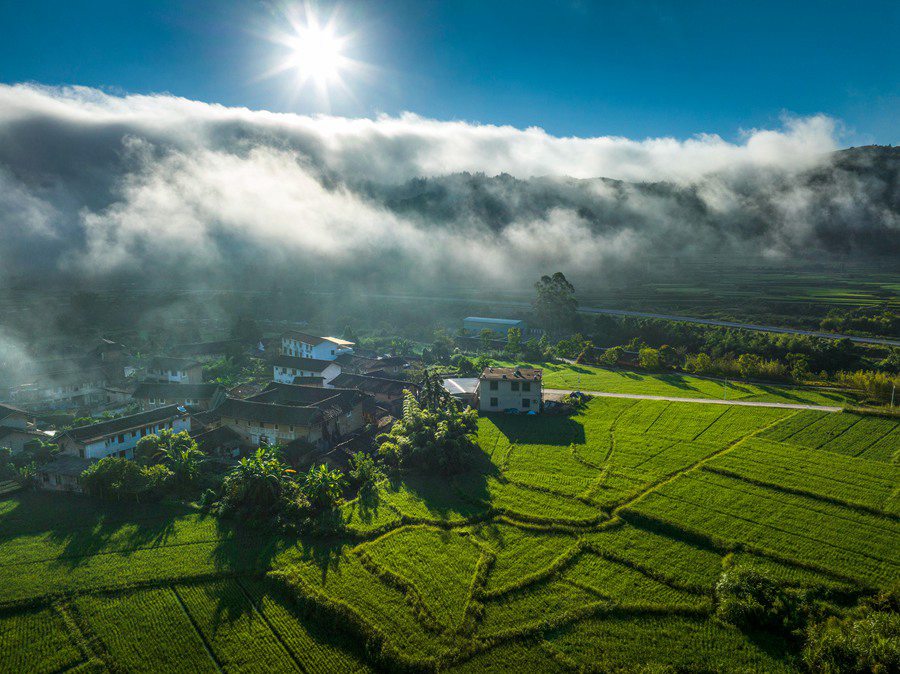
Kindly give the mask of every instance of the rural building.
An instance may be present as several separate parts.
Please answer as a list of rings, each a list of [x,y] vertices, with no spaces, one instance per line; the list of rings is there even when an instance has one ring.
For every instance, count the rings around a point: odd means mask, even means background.
[[[154,357],[150,363],[145,380],[150,381],[190,384],[202,384],[202,367],[201,363],[193,359],[166,357]]]
[[[83,409],[97,409],[110,402],[106,389],[109,383],[107,372],[102,366],[95,364],[89,367],[65,370],[45,371],[38,375],[31,381],[10,388],[9,397],[15,404],[24,406],[35,411]]]
[[[463,378],[447,378],[443,380],[442,384],[444,388],[452,397],[463,405],[477,409],[478,405],[478,391],[480,381],[478,377],[467,377]]]
[[[38,467],[37,472],[40,485],[43,489],[59,491],[82,492],[82,488],[79,479],[82,473],[95,461],[76,456],[62,455],[53,461]]]
[[[0,399],[5,398],[20,406],[36,411],[65,410],[79,409],[90,410],[101,409],[110,402],[105,387],[122,384],[125,374],[125,347],[111,340],[101,339],[97,344],[83,355],[36,359],[24,364],[16,378],[4,382],[0,387]]]
[[[273,380],[281,383],[292,384],[297,377],[311,377],[322,378],[322,382],[326,387],[341,371],[341,366],[333,361],[306,357],[300,357],[285,355],[278,355],[273,362]]]
[[[335,362],[341,366],[342,372],[346,372],[354,374],[365,374],[369,371],[379,369],[377,358],[364,357],[355,353],[344,353],[335,358]]]
[[[132,395],[133,399],[138,402],[142,411],[173,405],[185,405],[205,411],[213,408],[223,401],[225,397],[225,389],[219,384],[212,383],[202,384],[186,384],[163,382],[145,382],[140,383]]]
[[[330,382],[335,388],[355,389],[372,395],[377,403],[393,414],[397,414],[401,411],[404,397],[404,391],[408,390],[414,393],[418,393],[419,386],[410,382],[383,377],[346,373],[342,373]]]
[[[366,425],[373,402],[370,396],[356,390],[332,389],[273,383],[262,393],[245,400],[229,398],[213,411],[203,415],[208,431],[225,426],[240,437],[243,445],[253,447],[263,444],[277,444],[287,445],[293,442],[302,442],[321,449],[332,447],[343,439],[361,431]]]
[[[133,458],[133,450],[140,438],[168,429],[176,433],[189,430],[189,416],[185,408],[173,405],[76,428],[63,432],[59,437],[59,445],[63,454],[89,459],[96,459],[112,456]]]
[[[508,330],[512,328],[517,328],[521,330],[524,336],[526,332],[526,325],[524,321],[515,319],[492,318],[480,317],[468,317],[463,320],[463,328],[466,334],[470,336],[479,336],[483,330],[488,329],[505,339],[508,334]]]
[[[295,331],[282,334],[280,349],[282,355],[321,360],[334,360],[342,354],[348,354],[353,352],[354,343],[349,341],[333,337],[318,337]]]
[[[542,411],[542,370],[531,368],[488,367],[484,369],[479,377],[479,410],[484,411],[495,411],[516,410],[520,412]]]
[[[33,417],[26,411],[6,405],[0,404],[0,447],[10,448],[15,453],[23,451],[27,446],[40,440],[52,440],[53,434],[37,430],[33,424]]]

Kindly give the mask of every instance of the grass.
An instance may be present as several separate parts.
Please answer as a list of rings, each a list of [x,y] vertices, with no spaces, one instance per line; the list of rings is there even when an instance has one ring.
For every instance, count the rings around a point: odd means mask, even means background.
[[[105,671],[111,665],[130,671],[355,671],[420,669],[446,671],[592,671],[654,669],[729,671],[792,671],[798,668],[795,650],[774,638],[730,629],[712,619],[713,587],[725,567],[755,567],[790,585],[848,589],[887,587],[900,576],[896,541],[900,539],[896,420],[848,414],[597,397],[574,417],[487,415],[479,419],[478,438],[482,450],[468,472],[454,477],[412,474],[380,483],[374,494],[343,505],[346,532],[329,540],[288,538],[204,516],[190,507],[174,504],[109,504],[63,494],[20,492],[0,498],[0,643],[3,671]],[[639,376],[634,386],[706,386],[692,381],[658,383]]]
[[[550,389],[568,389],[690,398],[724,399],[837,406],[856,403],[857,397],[846,392],[798,386],[754,384],[729,380],[726,387],[723,379],[702,377],[679,373],[665,374],[654,374],[586,365],[546,364],[537,365],[544,369],[543,387]]]

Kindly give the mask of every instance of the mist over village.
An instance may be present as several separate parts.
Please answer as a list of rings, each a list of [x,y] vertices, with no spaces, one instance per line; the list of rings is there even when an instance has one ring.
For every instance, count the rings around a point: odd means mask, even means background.
[[[900,371],[900,82],[900,8],[894,3],[540,3],[170,0],[145,3],[0,3],[0,672],[900,672]]]

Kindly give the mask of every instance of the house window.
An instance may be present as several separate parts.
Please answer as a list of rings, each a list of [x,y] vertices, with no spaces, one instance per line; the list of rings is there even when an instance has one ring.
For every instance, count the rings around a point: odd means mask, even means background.
[[[497,407],[498,405],[498,398],[494,397],[490,398],[490,406],[493,407]]]
[[[498,387],[499,382],[495,381],[491,381],[489,386],[490,390],[494,391],[498,390],[499,386]]]
[[[526,398],[522,398],[522,407],[525,408],[529,408],[531,403],[530,399]]]
[[[137,431],[132,431],[131,433],[131,437],[133,438],[137,436]]]
[[[518,391],[519,389],[519,382],[511,382],[511,390],[514,391]]]
[[[279,425],[278,424],[274,424],[273,428],[275,429],[273,430],[277,430],[279,429]]]
[[[120,434],[119,436],[118,434],[118,441],[119,443],[123,443],[125,441],[125,437],[124,434]]]
[[[525,392],[530,392],[531,390],[531,383],[529,382],[523,382],[522,385],[522,391]]]

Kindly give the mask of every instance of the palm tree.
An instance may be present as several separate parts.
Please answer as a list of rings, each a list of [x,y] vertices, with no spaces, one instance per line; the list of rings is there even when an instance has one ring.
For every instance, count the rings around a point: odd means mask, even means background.
[[[175,435],[169,430],[164,430],[159,433],[158,448],[155,459],[162,461],[173,472],[176,481],[185,484],[192,482],[196,477],[199,470],[200,463],[204,456],[203,452],[198,448],[197,444],[185,430]]]

